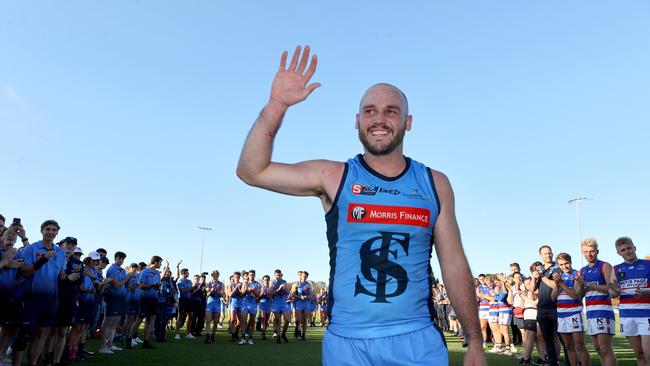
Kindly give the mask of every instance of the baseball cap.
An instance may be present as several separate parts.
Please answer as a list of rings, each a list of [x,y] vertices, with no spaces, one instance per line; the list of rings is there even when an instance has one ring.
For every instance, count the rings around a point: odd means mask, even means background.
[[[89,255],[87,256],[91,258],[91,260],[97,261],[100,260],[101,256],[95,251],[93,251],[88,254]]]
[[[74,251],[73,250],[73,254],[77,254],[78,253],[83,254],[83,252],[81,248],[80,247],[76,247]]]

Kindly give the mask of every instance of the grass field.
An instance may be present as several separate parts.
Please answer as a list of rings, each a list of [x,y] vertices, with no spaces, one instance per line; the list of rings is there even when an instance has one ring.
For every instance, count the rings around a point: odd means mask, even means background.
[[[173,334],[168,332],[167,343],[152,343],[157,349],[149,350],[140,349],[120,351],[113,355],[97,355],[82,364],[95,365],[113,365],[126,364],[149,365],[154,364],[177,365],[188,365],[195,366],[200,365],[215,364],[232,366],[241,365],[319,365],[321,361],[321,346],[323,334],[323,328],[308,328],[307,340],[303,341],[290,337],[290,343],[278,345],[270,336],[266,341],[262,341],[259,334],[255,334],[255,345],[239,345],[229,342],[229,336],[223,328],[219,330],[214,344],[205,345],[202,338],[191,340],[173,340]],[[615,350],[620,366],[630,366],[637,364],[625,338],[621,337],[615,337]],[[447,336],[451,365],[461,365],[464,352],[459,339]],[[488,354],[488,361],[489,365],[505,366],[518,365],[518,358],[514,356],[505,356]],[[97,340],[90,340],[86,348],[92,351],[97,351],[99,344]],[[601,365],[591,346],[587,341],[592,355],[592,366]]]

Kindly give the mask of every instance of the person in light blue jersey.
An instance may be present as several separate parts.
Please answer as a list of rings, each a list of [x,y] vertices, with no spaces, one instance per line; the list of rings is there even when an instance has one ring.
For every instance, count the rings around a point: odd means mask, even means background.
[[[46,220],[41,226],[42,240],[25,247],[19,255],[24,261],[24,266],[19,270],[20,275],[27,280],[28,284],[25,290],[24,305],[22,313],[21,325],[23,329],[17,337],[12,348],[16,352],[20,353],[24,351],[26,344],[33,335],[28,355],[28,363],[34,365],[41,355],[45,339],[54,323],[58,305],[58,280],[66,278],[65,270],[66,258],[65,251],[53,242],[60,228],[57,222],[53,220]]]
[[[127,272],[122,266],[126,257],[125,252],[117,251],[114,255],[114,263],[107,269],[106,278],[113,279],[106,289],[105,298],[106,303],[104,320],[102,324],[102,339],[103,343],[99,350],[100,353],[111,354],[115,351],[122,350],[121,348],[113,344],[113,339],[119,322],[122,316],[126,315],[126,300],[127,292],[126,283],[136,274],[133,272]]]
[[[180,272],[180,277],[177,281],[177,286],[179,293],[179,306],[178,310],[179,312],[176,327],[176,334],[174,339],[179,340],[181,339],[180,334],[180,330],[185,323],[187,318],[186,333],[186,338],[190,339],[195,338],[191,333],[191,327],[193,314],[191,294],[192,286],[192,280],[189,279],[189,271],[187,268],[183,268]]]
[[[232,276],[232,280],[227,287],[227,295],[230,299],[229,310],[229,330],[231,334],[231,343],[239,340],[238,334],[241,326],[242,326],[239,315],[243,307],[242,281],[240,283],[241,272],[235,271]]]
[[[100,257],[98,253],[93,250],[83,261],[84,267],[81,282],[78,287],[77,296],[77,305],[75,309],[73,320],[73,325],[68,340],[68,360],[72,362],[80,360],[84,358],[83,349],[83,337],[86,333],[94,315],[95,295],[98,285],[94,270],[100,261]]]
[[[132,339],[130,338],[131,328],[138,318],[139,310],[138,288],[139,288],[138,282],[139,278],[139,267],[137,263],[131,263],[127,269],[129,279],[126,283],[127,294],[125,299],[126,303],[126,315],[123,328],[124,330],[124,347],[127,349],[132,349]]]
[[[10,343],[16,335],[18,330],[18,323],[22,306],[22,297],[21,292],[14,292],[18,283],[16,275],[20,268],[24,266],[24,260],[17,255],[17,251],[14,247],[17,239],[17,227],[11,226],[5,230],[0,237],[0,325],[1,329],[0,336],[0,360],[4,360],[8,347]]]
[[[270,275],[263,275],[262,280],[259,298],[258,307],[260,315],[260,327],[262,338],[262,340],[266,340],[266,333],[270,319],[271,312],[272,308],[272,295],[273,289],[270,282]]]
[[[211,279],[205,288],[207,299],[205,322],[205,331],[206,335],[205,344],[214,343],[214,339],[219,321],[221,309],[221,300],[224,295],[224,285],[219,279],[220,274],[218,270],[214,270],[211,274]]]
[[[143,337],[144,342],[141,347],[144,349],[153,349],[154,347],[150,344],[149,339],[151,328],[155,322],[157,312],[158,298],[158,291],[161,285],[161,276],[158,270],[162,264],[162,258],[158,256],[153,256],[148,267],[141,271],[139,278],[140,296],[140,316],[145,318],[145,323]],[[131,331],[130,338],[134,337],[137,330],[134,326]]]
[[[296,327],[294,336],[303,340],[305,340],[307,323],[309,319],[309,315],[310,311],[309,306],[309,299],[313,292],[313,288],[310,282],[306,281],[309,275],[307,271],[300,271],[299,276],[299,280],[293,284],[290,294],[296,298],[295,305],[295,321]]]
[[[364,152],[344,162],[314,160],[291,164],[276,163],[271,160],[274,139],[289,107],[306,99],[321,84],[309,82],[316,70],[317,57],[309,58],[310,48],[297,46],[287,67],[288,52],[283,52],[278,70],[272,83],[270,97],[247,136],[239,161],[236,174],[247,184],[290,195],[319,197],[324,210],[330,254],[330,271],[328,309],[330,323],[324,337],[322,359],[324,365],[424,364],[429,365],[449,364],[443,335],[433,325],[432,281],[433,277],[430,261],[434,245],[452,304],[462,324],[469,346],[465,358],[465,365],[486,365],[471,272],[461,242],[455,214],[453,190],[445,175],[403,155],[403,139],[413,122],[405,94],[393,85],[382,83],[370,87],[362,96],[355,124]]]
[[[255,280],[256,273],[254,269],[247,272],[247,279],[244,280],[241,288],[241,292],[244,297],[242,306],[239,315],[241,326],[245,328],[245,332],[239,343],[241,345],[246,343],[251,345],[255,344],[252,339],[255,329],[255,320],[257,312],[257,305],[261,287],[260,283]]]
[[[283,274],[279,268],[274,271],[274,279],[272,283],[272,297],[273,301],[271,310],[274,315],[273,323],[274,331],[276,335],[276,343],[280,344],[283,339],[285,343],[289,343],[286,333],[289,325],[291,316],[288,302],[289,286],[283,278]],[[282,320],[284,321],[282,327],[280,326]]]

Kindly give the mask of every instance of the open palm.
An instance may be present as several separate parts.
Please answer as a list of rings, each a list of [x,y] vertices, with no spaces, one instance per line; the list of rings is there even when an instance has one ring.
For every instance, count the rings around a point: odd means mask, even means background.
[[[272,84],[270,99],[288,107],[304,100],[308,97],[311,92],[320,86],[320,83],[307,84],[315,72],[317,64],[317,56],[314,54],[307,69],[307,64],[309,60],[310,49],[309,46],[305,46],[304,51],[301,56],[301,46],[297,46],[295,50],[288,68],[286,67],[286,63],[288,56],[288,51],[283,51],[281,58],[280,65]]]

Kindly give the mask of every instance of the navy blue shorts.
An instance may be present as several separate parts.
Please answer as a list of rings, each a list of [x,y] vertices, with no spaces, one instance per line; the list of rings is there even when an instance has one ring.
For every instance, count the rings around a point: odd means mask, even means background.
[[[106,303],[105,312],[105,317],[114,316],[120,316],[126,314],[126,301],[125,297],[113,296],[105,296],[105,305]]]
[[[58,302],[58,296],[55,294],[49,294],[29,293],[25,295],[24,305],[21,322],[23,326],[27,326],[31,328],[40,327],[51,327],[54,323],[57,312]]]
[[[74,299],[74,297],[68,296],[63,296],[58,298],[59,300],[54,325],[64,327],[71,326],[73,323],[73,319],[76,306]]]
[[[140,304],[139,299],[135,298],[129,298],[126,302],[126,314],[131,315],[139,315],[139,308]]]
[[[95,304],[94,301],[79,301],[75,311],[73,320],[74,324],[90,324],[94,317]]]
[[[17,327],[19,323],[21,312],[23,306],[23,302],[19,299],[14,299],[12,293],[5,291],[0,291],[0,326],[5,327]]]
[[[150,298],[144,297],[140,299],[140,308],[139,315],[143,317],[151,316],[155,316],[157,315],[158,307],[158,299],[156,298]]]
[[[192,302],[191,298],[181,298],[183,297],[179,298],[179,313],[183,313],[192,312],[193,310]]]

